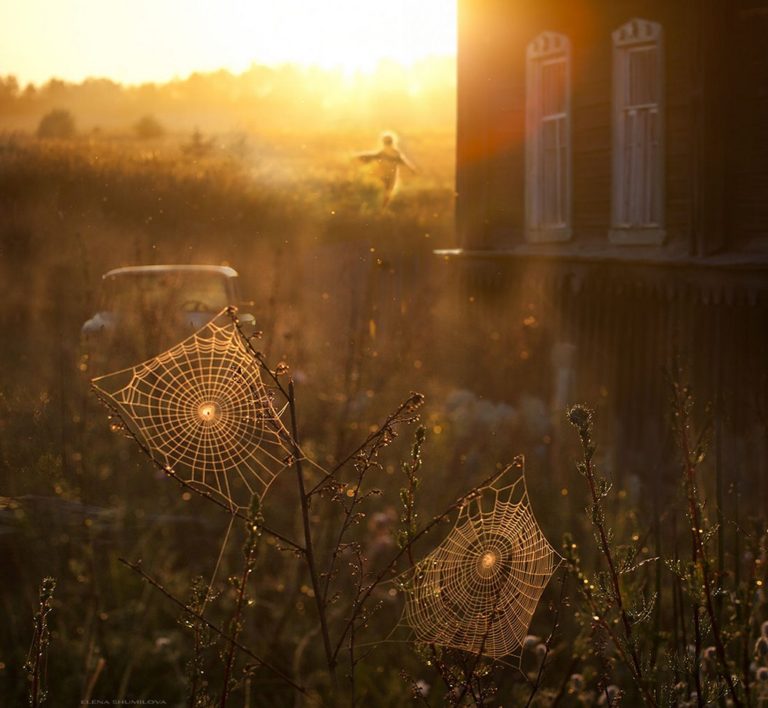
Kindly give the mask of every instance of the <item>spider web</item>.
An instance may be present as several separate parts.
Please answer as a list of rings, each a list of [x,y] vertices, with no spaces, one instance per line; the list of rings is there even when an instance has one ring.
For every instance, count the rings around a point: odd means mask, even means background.
[[[225,309],[209,323],[185,340],[155,357],[133,367],[93,379],[92,385],[103,402],[115,412],[139,442],[144,444],[152,457],[184,482],[222,498],[233,508],[247,505],[252,494],[263,496],[278,473],[292,462],[292,442],[274,402],[274,390],[264,385],[258,363],[245,344],[232,316]]]
[[[497,486],[506,474],[501,475],[494,483],[479,490],[476,496],[463,505],[453,529],[443,542],[415,567],[407,592],[405,618],[419,641],[462,650],[496,659],[510,655],[518,656],[540,597],[561,559],[544,537],[532,512],[523,473],[511,484]]]

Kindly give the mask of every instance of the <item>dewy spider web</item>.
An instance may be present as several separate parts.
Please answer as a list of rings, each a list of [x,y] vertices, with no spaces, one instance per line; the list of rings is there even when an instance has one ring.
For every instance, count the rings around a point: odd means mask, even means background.
[[[252,494],[263,496],[273,480],[291,461],[292,443],[273,401],[273,390],[264,385],[258,363],[244,342],[229,311],[224,310],[208,324],[177,345],[142,364],[94,379],[91,384],[107,406],[113,409],[155,458],[181,480],[224,499],[233,508],[247,505]]]
[[[444,541],[415,567],[408,591],[404,617],[420,641],[496,658],[512,655],[518,656],[540,597],[561,559],[544,537],[532,512],[523,473],[511,484],[498,487],[506,472],[489,486],[482,488],[461,509],[454,528]]]

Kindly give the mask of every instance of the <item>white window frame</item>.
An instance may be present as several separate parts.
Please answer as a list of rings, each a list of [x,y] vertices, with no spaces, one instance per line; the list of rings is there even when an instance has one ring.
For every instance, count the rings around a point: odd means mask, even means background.
[[[613,46],[612,187],[611,227],[608,238],[612,243],[633,245],[662,244],[665,238],[665,105],[663,33],[661,24],[643,19],[634,18],[612,33]],[[629,96],[630,86],[630,53],[649,50],[656,52],[656,101],[641,105],[631,105]],[[627,114],[635,118],[642,113],[655,117],[656,139],[655,146],[641,143],[637,133],[633,144],[627,130]],[[641,159],[652,164],[641,176],[642,180],[626,180],[629,159]],[[639,144],[644,147],[644,152],[628,157],[628,150],[640,150]],[[639,131],[640,121],[633,119],[634,129]],[[635,218],[639,212],[648,214],[647,218]],[[631,190],[635,192],[636,202],[632,202]],[[643,193],[644,198],[636,193],[638,189]],[[655,203],[656,213],[651,213]],[[647,119],[645,126],[652,125]]]
[[[552,32],[543,32],[528,44],[526,55],[527,73],[526,112],[526,239],[532,242],[561,242],[570,240],[572,234],[571,225],[572,182],[571,101],[571,51],[568,36]],[[562,201],[562,218],[559,223],[544,223],[542,213],[545,198],[543,180],[544,160],[543,127],[546,120],[558,120],[558,137],[564,141],[564,160],[557,159],[558,168],[564,171],[564,193],[559,196]],[[556,115],[542,116],[543,98],[542,66],[562,61],[564,68],[565,112]]]

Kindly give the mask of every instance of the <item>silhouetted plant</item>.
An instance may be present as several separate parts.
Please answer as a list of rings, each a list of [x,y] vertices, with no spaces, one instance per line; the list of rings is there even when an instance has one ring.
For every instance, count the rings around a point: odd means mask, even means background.
[[[34,625],[33,636],[25,667],[29,681],[29,706],[35,708],[45,701],[48,695],[47,689],[45,684],[50,632],[48,621],[52,606],[54,592],[56,585],[56,580],[51,577],[43,578],[40,588],[37,608],[34,617]]]
[[[458,707],[467,699],[483,706],[496,692],[495,684],[487,679],[508,644],[511,651],[522,621],[526,626],[539,597],[511,584],[512,563],[524,564],[527,579],[540,594],[549,578],[556,555],[543,537],[528,507],[524,478],[497,487],[493,484],[513,467],[523,471],[522,457],[475,486],[419,528],[415,500],[426,429],[418,428],[409,461],[402,465],[408,485],[401,490],[401,528],[390,558],[372,568],[355,529],[366,514],[367,501],[382,494],[368,479],[383,468],[380,455],[396,438],[400,426],[416,422],[425,398],[414,392],[353,451],[327,471],[307,458],[301,447],[294,385],[285,362],[272,369],[243,330],[233,307],[228,310],[229,328],[216,324],[221,337],[234,326],[242,346],[224,350],[238,365],[232,376],[242,375],[246,362],[233,358],[248,350],[262,373],[250,370],[250,384],[239,393],[275,410],[271,393],[268,405],[262,397],[265,381],[284,399],[288,426],[259,408],[256,414],[271,422],[287,458],[275,461],[284,474],[290,466],[295,471],[303,541],[294,541],[268,527],[263,521],[259,496],[253,495],[249,512],[244,515],[230,498],[221,498],[176,474],[172,460],[158,462],[144,432],[135,433],[130,410],[101,388],[111,376],[94,380],[94,388],[111,412],[112,426],[129,435],[164,474],[219,508],[229,508],[232,518],[246,521],[243,571],[231,581],[235,587],[234,606],[228,627],[221,629],[206,619],[199,586],[190,605],[182,602],[165,586],[144,572],[138,563],[123,562],[185,610],[186,623],[195,631],[191,701],[202,700],[204,687],[197,688],[197,679],[205,673],[200,660],[200,631],[202,622],[222,639],[223,678],[218,704],[226,707],[231,692],[254,674],[248,667],[237,669],[237,653],[244,653],[296,691],[309,695],[316,690],[335,703],[341,695],[340,667],[346,667],[350,701],[356,702],[356,669],[369,652],[358,655],[359,638],[384,605],[378,589],[402,571],[398,563],[407,557],[413,567],[412,546],[457,509],[465,526],[475,523],[467,510],[476,506],[477,522],[488,523],[497,551],[485,551],[485,574],[501,574],[496,583],[487,580],[480,603],[494,608],[488,618],[457,614],[453,620],[468,622],[464,631],[470,638],[480,631],[483,636],[452,648],[430,647],[436,666],[448,688],[447,700]],[[277,548],[300,558],[311,583],[304,593],[315,602],[317,624],[310,634],[320,637],[328,685],[324,687],[302,675],[297,662],[292,676],[241,643],[242,614],[248,601],[247,584],[256,560],[257,541],[263,532],[270,537]],[[423,563],[431,568],[439,561],[427,559],[411,572],[412,579],[400,586],[410,594],[410,585],[423,577]],[[468,548],[460,561],[475,574],[478,561]],[[318,527],[317,506],[324,501],[331,503],[323,525]],[[195,378],[202,401],[215,394],[207,390],[204,378]],[[178,347],[158,356],[156,373],[166,364]],[[221,407],[247,406],[247,401],[222,400]],[[493,498],[493,505],[483,510],[480,499],[484,493]],[[213,415],[210,403],[201,405],[197,415]],[[521,610],[506,596],[520,592]],[[197,335],[186,341],[184,352],[199,343]],[[161,402],[165,389],[157,389],[152,395]],[[506,539],[509,525],[520,537]],[[461,537],[458,521],[451,538]],[[178,361],[175,381],[183,381]],[[142,420],[149,421],[145,407],[141,407]],[[200,362],[200,375],[210,367]],[[165,436],[173,434],[173,424],[165,430]],[[209,348],[211,357],[221,349]],[[309,474],[320,478],[312,484]],[[484,532],[477,542],[483,547]],[[510,509],[523,510],[510,516]],[[200,332],[208,332],[213,322]]]
[[[195,128],[189,141],[182,145],[182,152],[187,156],[194,159],[198,159],[206,157],[213,151],[214,141],[213,137],[205,138],[199,128]]]
[[[48,113],[41,119],[36,132],[38,138],[53,139],[69,139],[75,136],[76,131],[74,118],[70,111],[62,109],[54,109]]]
[[[583,457],[577,468],[588,485],[590,502],[588,512],[594,532],[595,539],[606,566],[605,570],[598,572],[595,583],[584,577],[573,543],[566,543],[566,555],[581,581],[579,586],[592,614],[594,625],[611,640],[623,662],[630,671],[636,686],[647,705],[658,705],[652,694],[646,677],[634,626],[648,618],[656,599],[642,600],[642,604],[630,606],[620,577],[631,573],[647,560],[638,562],[639,550],[637,546],[614,547],[612,534],[608,528],[604,505],[611,492],[612,485],[597,472],[594,462],[595,446],[592,435],[593,412],[585,406],[576,404],[568,412],[568,420],[577,429],[581,443]]]
[[[633,530],[632,544],[623,543],[612,531],[612,485],[596,470],[592,411],[580,404],[568,410],[568,419],[578,431],[584,457],[578,466],[589,492],[588,518],[603,567],[592,574],[586,568],[573,537],[567,534],[564,545],[566,558],[574,572],[584,606],[575,612],[584,639],[589,641],[590,651],[574,651],[574,666],[582,665],[568,692],[613,704],[625,690],[616,661],[628,671],[635,689],[646,705],[705,706],[720,702],[735,706],[753,705],[759,693],[754,686],[761,660],[760,617],[766,615],[764,594],[766,530],[760,521],[749,526],[717,509],[723,524],[713,524],[709,518],[700,466],[706,457],[708,424],[696,425],[692,390],[678,380],[671,385],[672,423],[680,459],[682,497],[678,503],[685,520],[684,529],[690,551],[688,557],[678,552],[677,502],[655,524],[667,523],[667,556],[645,557],[644,539],[651,531]],[[733,569],[716,571],[709,546],[724,543],[725,525],[733,528],[746,552],[733,556]],[[657,592],[648,593],[646,568],[655,568]],[[664,583],[658,575],[666,569],[672,582]],[[670,610],[671,614],[663,614],[663,601]]]
[[[199,616],[204,611],[207,604],[212,599],[208,585],[203,577],[199,576],[192,581],[188,605],[192,612],[184,612],[180,619],[181,624],[193,634],[193,648],[192,655],[187,664],[188,700],[190,708],[203,708],[212,704],[212,700],[209,696],[206,664],[204,658],[204,652],[216,642],[210,630],[201,620]]]
[[[151,140],[160,138],[165,135],[165,129],[159,121],[153,115],[145,115],[134,124],[133,129],[137,138],[141,140]]]

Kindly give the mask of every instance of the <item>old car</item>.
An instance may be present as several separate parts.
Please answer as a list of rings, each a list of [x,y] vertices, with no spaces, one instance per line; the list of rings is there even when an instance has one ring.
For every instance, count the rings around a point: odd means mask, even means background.
[[[225,308],[242,305],[237,272],[229,266],[199,265],[147,265],[116,268],[102,275],[101,301],[98,312],[82,325],[81,332],[84,346],[90,357],[114,366],[154,355],[203,326]],[[253,329],[254,319],[251,313],[237,312],[244,327]]]

